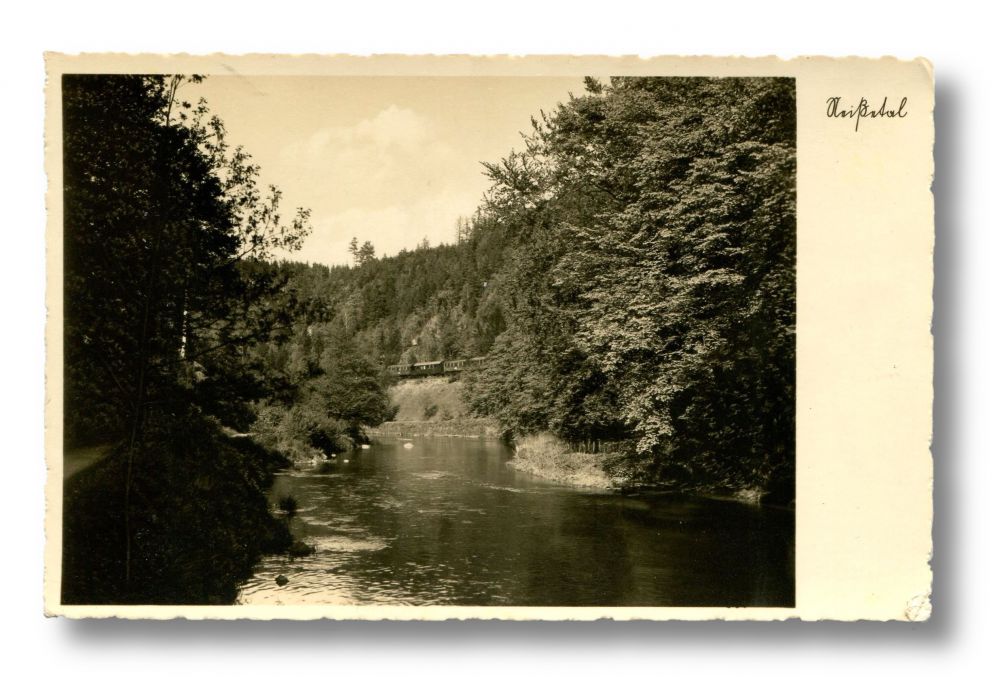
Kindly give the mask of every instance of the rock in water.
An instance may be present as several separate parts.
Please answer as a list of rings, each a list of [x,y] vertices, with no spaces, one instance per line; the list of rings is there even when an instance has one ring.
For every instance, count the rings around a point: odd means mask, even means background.
[[[409,442],[405,443],[404,442],[403,447],[406,449],[411,449],[413,448],[413,444]]]
[[[280,574],[274,579],[278,586],[283,586],[289,583],[288,579],[284,574]]]

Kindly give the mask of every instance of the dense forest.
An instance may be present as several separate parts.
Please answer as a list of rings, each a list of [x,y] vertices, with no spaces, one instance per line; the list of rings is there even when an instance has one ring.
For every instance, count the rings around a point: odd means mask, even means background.
[[[690,79],[616,78],[606,85],[587,79],[587,96],[572,100],[536,123],[525,150],[487,168],[496,183],[485,207],[492,223],[503,226],[511,244],[498,279],[507,327],[490,350],[490,366],[473,387],[473,404],[518,434],[546,428],[567,439],[594,438],[624,441],[625,469],[643,481],[769,492],[784,500],[792,497],[794,460],[795,166],[794,81],[785,79]]]
[[[281,292],[265,265],[275,249],[295,249],[309,230],[309,212],[299,209],[288,222],[281,219],[279,189],[258,187],[258,168],[243,149],[229,145],[223,123],[201,103],[189,103],[181,97],[186,79],[180,77],[68,75],[62,79],[64,184],[64,442],[68,451],[79,445],[107,443],[108,458],[65,483],[64,494],[63,602],[232,602],[235,579],[245,576],[261,552],[288,548],[291,536],[268,511],[264,490],[284,458],[233,434],[231,427],[252,420],[252,403],[268,389],[243,361],[240,349],[287,326],[267,303]]]
[[[454,243],[376,258],[377,239],[352,242],[352,265],[330,266],[274,259],[278,251],[295,250],[309,231],[308,210],[282,218],[278,188],[258,188],[259,169],[245,151],[228,143],[224,125],[203,103],[186,102],[181,77],[68,76],[63,79],[65,210],[65,436],[66,448],[107,442],[113,455],[97,470],[67,485],[64,560],[65,601],[232,602],[225,584],[206,590],[189,582],[224,558],[235,579],[264,551],[287,549],[291,538],[267,510],[264,493],[274,468],[311,451],[338,452],[366,440],[366,429],[392,418],[388,364],[485,356],[486,368],[462,378],[471,411],[495,420],[508,441],[541,433],[606,453],[605,468],[630,482],[689,490],[752,491],[785,503],[794,499],[795,267],[795,93],[792,79],[625,78],[585,79],[585,93],[532,120],[521,150],[483,166],[493,185],[473,216],[457,220]]]
[[[607,84],[586,80],[587,93],[534,121],[524,149],[485,167],[494,184],[475,216],[457,221],[455,244],[415,249],[383,260],[359,249],[351,266],[275,264],[294,307],[295,332],[283,343],[270,342],[257,352],[265,368],[284,371],[286,385],[294,388],[313,375],[331,376],[324,356],[348,343],[380,369],[389,364],[486,355],[487,368],[466,379],[468,404],[479,414],[495,418],[508,439],[549,431],[570,444],[615,446],[607,467],[635,482],[764,492],[790,500],[794,467],[795,119],[793,81],[778,79],[614,79]]]

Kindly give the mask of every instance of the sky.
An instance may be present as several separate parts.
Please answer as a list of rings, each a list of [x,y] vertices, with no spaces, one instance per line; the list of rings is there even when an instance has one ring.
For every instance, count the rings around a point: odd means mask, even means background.
[[[489,185],[480,162],[495,161],[523,145],[520,132],[530,130],[530,118],[583,91],[582,78],[520,77],[286,77],[209,76],[202,84],[186,84],[179,97],[188,100],[205,97],[211,111],[224,120],[230,144],[243,145],[261,167],[261,182],[275,184],[283,191],[282,215],[291,219],[297,206],[311,208],[313,231],[299,252],[278,256],[329,265],[349,262],[348,245],[352,237],[375,244],[376,255],[394,255],[404,248],[414,248],[425,236],[432,245],[454,241],[456,218],[471,215]]]

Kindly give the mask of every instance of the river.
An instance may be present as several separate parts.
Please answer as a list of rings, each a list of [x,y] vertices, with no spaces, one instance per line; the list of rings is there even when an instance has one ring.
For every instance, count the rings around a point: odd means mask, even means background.
[[[280,472],[269,494],[273,508],[283,496],[294,495],[300,508],[290,522],[294,535],[317,548],[313,555],[302,558],[266,556],[240,589],[240,604],[321,604],[623,606],[790,606],[794,604],[794,511],[728,501],[671,495],[622,495],[581,490],[543,481],[508,468],[510,450],[492,439],[420,438],[409,442],[390,438],[309,469]],[[280,574],[289,581],[281,587],[275,581]]]

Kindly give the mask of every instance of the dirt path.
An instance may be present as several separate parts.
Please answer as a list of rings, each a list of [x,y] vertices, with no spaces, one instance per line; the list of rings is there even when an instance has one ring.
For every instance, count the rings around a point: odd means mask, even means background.
[[[89,467],[107,457],[112,446],[111,444],[105,444],[101,445],[74,449],[64,453],[64,481],[83,470]]]

